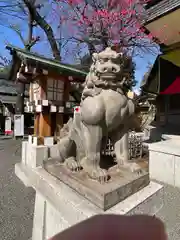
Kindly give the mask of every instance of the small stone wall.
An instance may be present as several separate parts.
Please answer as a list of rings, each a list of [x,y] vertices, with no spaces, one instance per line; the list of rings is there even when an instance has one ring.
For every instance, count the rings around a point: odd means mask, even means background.
[[[171,139],[167,140],[155,143],[149,144],[149,169],[150,179],[152,179],[169,184],[173,186],[180,187],[180,141],[174,139]]]

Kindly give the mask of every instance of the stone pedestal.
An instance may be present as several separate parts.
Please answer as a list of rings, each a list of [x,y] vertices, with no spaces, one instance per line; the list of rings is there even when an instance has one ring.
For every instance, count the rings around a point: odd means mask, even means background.
[[[102,184],[89,178],[86,173],[82,170],[79,172],[73,172],[69,170],[65,166],[61,164],[56,160],[51,160],[47,161],[44,165],[45,170],[65,184],[73,189],[79,194],[98,207],[105,211],[109,209],[133,194],[137,192],[145,187],[149,184],[149,173],[145,170],[136,174],[133,173],[124,169],[120,169],[115,166],[108,171],[111,177],[107,183]]]
[[[180,144],[179,140],[175,139],[170,139],[168,140],[155,143],[149,144],[149,168],[150,178],[156,180],[169,184],[173,186],[180,187]]]
[[[23,182],[28,187],[33,187],[36,192],[36,197],[34,215],[34,220],[32,234],[32,240],[46,240],[48,239],[57,233],[64,230],[69,227],[94,215],[99,214],[106,214],[110,213],[119,214],[147,214],[154,215],[162,208],[164,194],[162,186],[154,182],[150,182],[150,184],[142,189],[138,192],[125,199],[125,200],[117,204],[106,211],[104,211],[86,199],[71,188],[47,172],[43,167],[39,165],[44,157],[44,153],[43,150],[38,159],[38,164],[31,165],[29,161],[24,160],[20,163],[16,164],[15,169],[16,174]],[[23,146],[27,144],[23,143]]]

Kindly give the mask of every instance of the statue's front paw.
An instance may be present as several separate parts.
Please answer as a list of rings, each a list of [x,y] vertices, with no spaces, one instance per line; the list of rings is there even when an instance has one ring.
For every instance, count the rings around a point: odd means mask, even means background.
[[[143,173],[143,169],[140,167],[142,166],[140,166],[136,163],[127,163],[123,165],[123,168],[125,168],[129,170],[130,172],[138,174],[138,175]]]
[[[65,163],[66,167],[72,171],[76,171],[75,172],[82,170],[82,168],[78,161],[75,161],[77,160],[73,157],[70,157],[66,159]]]
[[[101,183],[109,182],[107,181],[111,178],[110,177],[105,169],[101,169],[99,166],[99,168],[93,169],[89,172],[88,173],[88,174],[91,178],[100,182]]]
[[[131,172],[138,174],[142,174],[143,173],[143,169],[140,167],[142,166],[140,166],[136,163],[131,163],[130,168]]]
[[[116,160],[116,161],[119,167],[122,167],[123,166],[125,162],[123,157]]]

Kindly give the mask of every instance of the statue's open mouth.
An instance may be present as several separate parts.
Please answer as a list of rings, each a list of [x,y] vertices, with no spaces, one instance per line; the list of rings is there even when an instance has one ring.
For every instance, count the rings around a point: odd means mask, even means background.
[[[102,73],[101,76],[103,78],[116,78],[116,74],[112,73]]]

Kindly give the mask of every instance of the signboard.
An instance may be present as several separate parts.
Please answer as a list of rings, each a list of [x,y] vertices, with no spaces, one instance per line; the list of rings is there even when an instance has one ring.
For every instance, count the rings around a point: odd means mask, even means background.
[[[12,134],[12,121],[11,117],[6,117],[5,120],[5,135],[9,135]]]
[[[14,115],[14,136],[24,136],[24,115],[16,114],[18,115]]]

